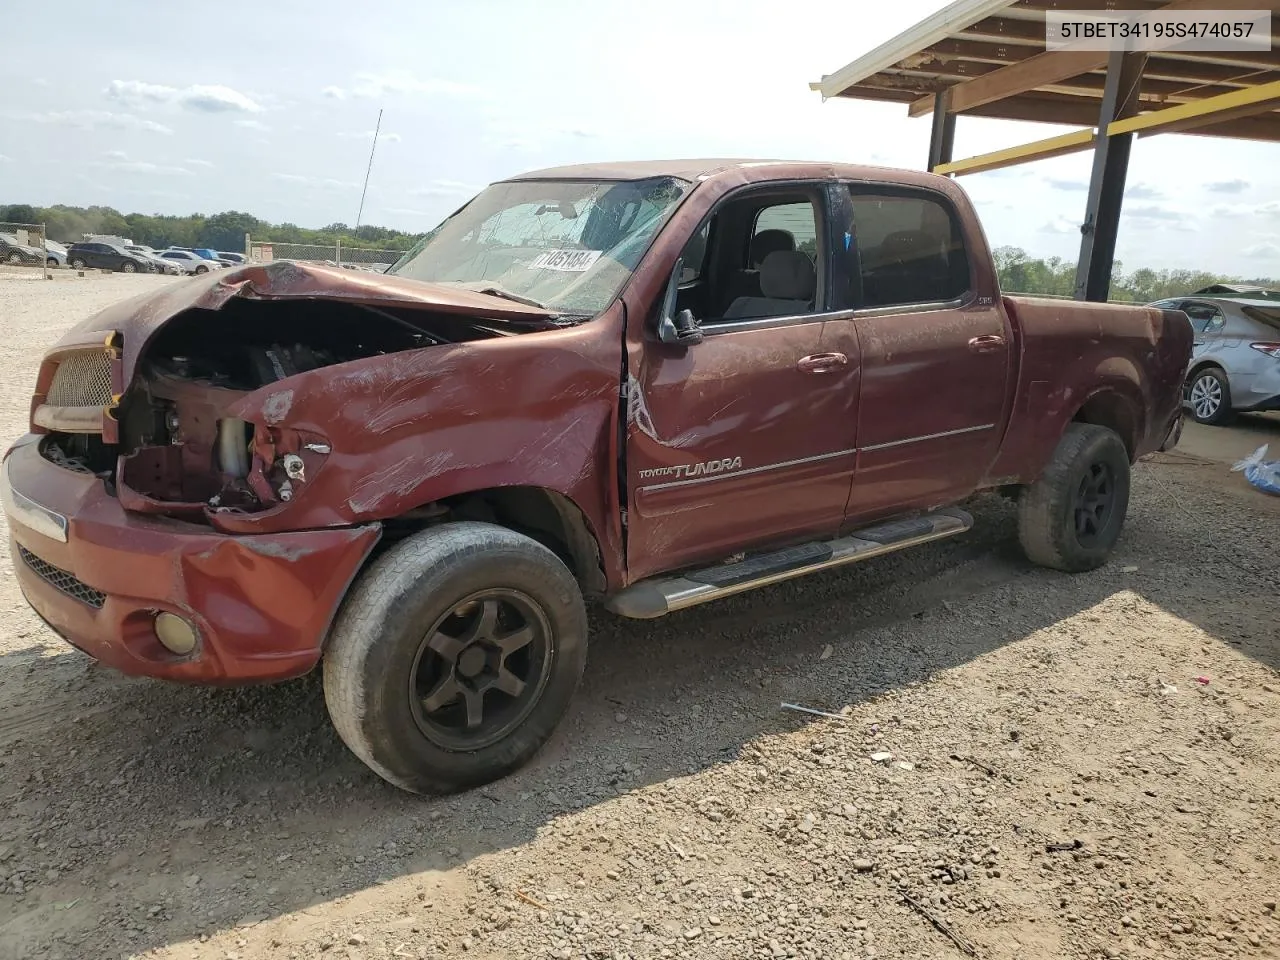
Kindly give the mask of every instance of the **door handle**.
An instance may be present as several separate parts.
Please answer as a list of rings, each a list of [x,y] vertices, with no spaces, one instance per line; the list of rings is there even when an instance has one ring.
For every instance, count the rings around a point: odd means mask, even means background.
[[[982,335],[973,338],[968,341],[969,348],[974,352],[990,352],[1004,346],[1005,340],[1001,335]]]
[[[802,358],[797,363],[797,369],[806,373],[820,374],[834,371],[848,364],[848,359],[845,354],[837,352],[810,355]]]

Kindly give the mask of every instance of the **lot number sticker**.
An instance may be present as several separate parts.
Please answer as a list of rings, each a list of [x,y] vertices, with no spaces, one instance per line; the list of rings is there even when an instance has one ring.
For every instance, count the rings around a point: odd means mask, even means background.
[[[583,272],[589,269],[600,257],[602,251],[586,250],[562,250],[558,249],[547,251],[539,255],[531,264],[532,268],[572,272]]]

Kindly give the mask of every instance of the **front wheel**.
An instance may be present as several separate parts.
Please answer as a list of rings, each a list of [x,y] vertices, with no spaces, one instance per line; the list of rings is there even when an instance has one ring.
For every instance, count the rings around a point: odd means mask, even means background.
[[[46,266],[51,269],[57,268],[59,265],[58,261],[54,258],[47,258],[46,262]]]
[[[84,270],[86,266],[85,262],[81,259],[73,259],[71,262],[72,267],[77,270]]]
[[[20,265],[22,262],[22,255],[15,251],[9,254],[7,258],[8,262],[13,265]]]
[[[1019,503],[1019,539],[1028,558],[1037,565],[1070,572],[1093,570],[1106,562],[1121,533],[1126,516],[1130,490],[1130,462],[1126,446],[1115,432],[1103,426],[1073,423],[1068,426],[1041,478],[1023,490]]]
[[[1229,384],[1223,371],[1210,367],[1197,372],[1189,382],[1187,397],[1190,404],[1193,417],[1199,423],[1210,425],[1224,425],[1232,419],[1233,411]]]
[[[135,264],[128,261],[122,262],[121,268],[122,272],[129,273],[135,273],[137,268]]]
[[[193,272],[198,275],[202,274],[206,274],[208,272],[208,268],[203,266],[197,266]]]
[[[346,746],[384,780],[414,793],[448,793],[497,780],[526,763],[545,743],[566,710],[586,667],[587,623],[584,602],[573,575],[554,553],[530,538],[488,523],[456,522],[429,529],[393,546],[360,577],[335,622],[322,668],[325,697],[332,723]]]

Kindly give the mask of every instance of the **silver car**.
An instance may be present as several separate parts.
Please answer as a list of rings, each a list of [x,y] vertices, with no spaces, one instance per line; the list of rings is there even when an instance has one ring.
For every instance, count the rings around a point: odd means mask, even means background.
[[[1194,419],[1203,424],[1224,425],[1238,412],[1280,410],[1280,295],[1259,293],[1234,296],[1173,298],[1156,302],[1153,306],[1184,311],[1195,330],[1194,346],[1185,386],[1184,399]]]

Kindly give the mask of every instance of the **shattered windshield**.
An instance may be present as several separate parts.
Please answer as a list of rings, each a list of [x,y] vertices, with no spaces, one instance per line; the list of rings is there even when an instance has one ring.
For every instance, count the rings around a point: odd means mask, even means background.
[[[386,273],[422,281],[460,286],[509,300],[544,307],[565,315],[593,316],[609,305],[634,271],[652,239],[690,186],[686,181],[665,177],[638,181],[616,182],[555,180],[498,183],[487,188],[399,260]]]

